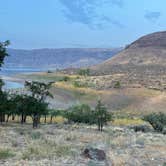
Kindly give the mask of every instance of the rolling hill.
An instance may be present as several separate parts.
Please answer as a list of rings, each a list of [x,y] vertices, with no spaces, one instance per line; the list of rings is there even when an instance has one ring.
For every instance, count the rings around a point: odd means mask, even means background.
[[[120,53],[113,57],[98,65],[96,65],[92,67],[93,75],[111,75],[113,76],[118,75],[118,78],[112,80],[110,84],[112,84],[112,82],[118,81],[122,82],[123,85],[128,86],[143,86],[156,89],[165,89],[166,87],[166,35],[166,31],[162,32],[158,32],[144,36],[129,45],[123,50]],[[111,86],[113,85],[108,85]]]

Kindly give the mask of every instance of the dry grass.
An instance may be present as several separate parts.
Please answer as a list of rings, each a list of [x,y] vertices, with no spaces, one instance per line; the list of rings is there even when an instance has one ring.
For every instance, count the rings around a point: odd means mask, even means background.
[[[166,150],[166,136],[160,134],[150,133],[136,133],[133,131],[126,128],[113,127],[109,126],[106,127],[104,132],[102,134],[96,130],[96,126],[76,125],[42,125],[38,130],[32,130],[31,125],[8,124],[7,126],[0,126],[0,153],[2,149],[2,152],[8,157],[4,157],[0,159],[0,165],[7,166],[22,166],[26,165],[31,166],[53,165],[62,166],[73,166],[77,165],[82,166],[92,165],[106,165],[106,162],[100,162],[96,163],[95,161],[89,160],[80,155],[85,147],[93,147],[102,149],[106,152],[107,158],[107,163],[112,163],[112,165],[119,166],[124,165],[128,166],[132,166],[133,162],[137,165],[150,165],[152,166],[161,165],[165,162]]]
[[[141,125],[146,123],[142,120],[140,119],[134,119],[124,118],[122,119],[115,119],[112,123],[113,125],[118,126],[122,126],[137,125]]]

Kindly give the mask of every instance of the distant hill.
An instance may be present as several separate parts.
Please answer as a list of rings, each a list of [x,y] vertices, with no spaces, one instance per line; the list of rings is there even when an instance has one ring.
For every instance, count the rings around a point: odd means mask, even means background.
[[[136,84],[141,86],[145,86],[159,89],[160,88],[166,88],[166,31],[162,32],[158,32],[144,36],[129,45],[123,50],[115,56],[98,65],[92,67],[93,73],[95,75],[110,75],[121,74],[121,77],[117,80],[129,85],[134,84]]]
[[[4,68],[30,68],[51,69],[61,68],[74,67],[83,67],[100,63],[118,53],[121,49],[122,48],[115,48],[111,49],[103,48],[63,48],[61,49],[40,49],[28,50],[12,49],[8,49],[8,52],[10,56],[6,58]]]
[[[126,47],[125,49],[118,54],[112,58],[106,61],[98,66],[95,67],[96,69],[101,66],[106,67],[109,65],[152,65],[160,65],[165,66],[166,64],[166,31],[164,32],[158,32],[142,37]]]

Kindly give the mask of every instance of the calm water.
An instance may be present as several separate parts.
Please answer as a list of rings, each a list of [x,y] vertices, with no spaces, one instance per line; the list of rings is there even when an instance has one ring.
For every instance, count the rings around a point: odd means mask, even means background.
[[[5,81],[7,80],[4,81],[5,85],[4,84],[3,89],[11,89],[22,88],[25,86],[21,83],[10,81]]]
[[[18,74],[25,73],[23,74],[30,73],[31,73],[43,71],[42,69],[38,69],[24,68],[23,69],[19,68],[20,69],[15,68],[11,68],[9,69],[2,69],[0,72],[0,76],[8,76],[8,77]],[[4,80],[5,86],[2,88],[7,89],[13,89],[18,88],[22,88],[25,86],[21,83],[12,81]]]

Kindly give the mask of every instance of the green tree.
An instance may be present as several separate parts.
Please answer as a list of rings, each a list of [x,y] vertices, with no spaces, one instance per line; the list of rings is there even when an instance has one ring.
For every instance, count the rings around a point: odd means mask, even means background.
[[[0,80],[0,119],[1,123],[5,121],[5,115],[4,108],[7,97],[6,98],[6,93],[2,92],[2,88],[4,84],[1,78]],[[8,56],[7,50],[6,50],[8,45],[11,43],[8,41],[4,41],[6,42],[0,42],[0,69],[1,67],[4,62],[5,57]]]
[[[7,93],[2,91],[0,91],[0,119],[1,125],[3,121],[4,123],[5,119],[5,115],[7,108]]]
[[[27,111],[27,115],[31,116],[33,123],[33,128],[37,128],[40,121],[39,122],[39,118],[42,116],[40,115],[44,115],[47,114],[48,110],[48,103],[43,102],[38,100],[35,98],[31,96],[27,96],[26,99],[25,107]]]
[[[53,95],[51,94],[49,90],[50,90],[52,83],[53,82],[47,83],[40,82],[34,81],[30,82],[26,81],[25,83],[25,87],[30,91],[32,97],[36,98],[38,101],[42,101],[42,102],[46,100],[47,97],[49,97],[53,98]]]
[[[10,44],[10,41],[8,40],[4,42],[0,42],[0,68],[4,62],[4,58],[7,56],[8,56],[7,50],[6,50],[8,45]]]
[[[69,122],[73,121],[72,122],[80,123],[95,124],[95,112],[90,108],[91,107],[85,104],[81,104],[83,105],[78,105],[70,107],[66,112],[65,116],[69,121]]]
[[[107,122],[112,120],[112,114],[108,112],[106,108],[101,102],[101,100],[99,100],[96,107],[95,111],[96,115],[96,122],[98,126],[98,130],[101,131],[103,131],[103,126],[106,125]]]
[[[118,88],[116,89],[121,88],[121,83],[118,81],[117,81],[114,86],[114,88]]]
[[[25,83],[25,87],[30,91],[31,95],[32,99],[31,97],[31,102],[36,101],[36,104],[34,105],[39,106],[40,104],[41,108],[41,109],[38,108],[39,113],[38,113],[35,112],[33,117],[33,123],[34,121],[33,126],[37,127],[35,126],[39,125],[37,124],[40,123],[40,119],[41,115],[44,115],[45,116],[45,120],[46,122],[46,117],[48,113],[48,111],[43,111],[44,105],[47,105],[48,106],[47,102],[46,104],[45,102],[48,97],[53,98],[53,96],[50,92],[49,90],[50,90],[52,83],[53,82],[48,83],[44,83],[35,81],[31,82],[26,81]],[[32,107],[34,112],[35,110],[36,111],[34,107]],[[39,112],[43,112],[44,114],[42,114]],[[38,123],[36,123],[36,120],[38,120]],[[46,110],[48,110],[47,108]]]
[[[90,69],[80,69],[78,72],[79,75],[85,76],[89,76],[90,74]]]

